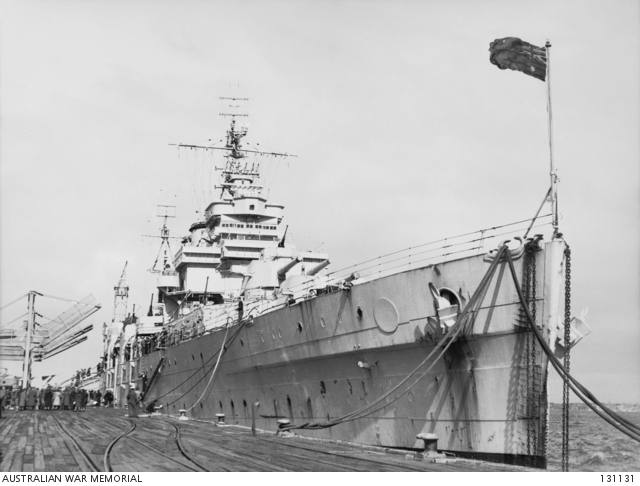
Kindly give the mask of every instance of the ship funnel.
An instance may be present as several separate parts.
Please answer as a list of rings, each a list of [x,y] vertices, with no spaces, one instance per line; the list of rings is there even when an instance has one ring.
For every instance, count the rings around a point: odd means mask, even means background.
[[[330,264],[330,260],[328,259],[324,261],[313,267],[306,272],[307,274],[311,276],[315,275],[319,272],[324,268]]]
[[[283,278],[285,277],[287,272],[291,269],[297,264],[301,262],[302,262],[303,258],[300,256],[298,256],[288,263],[283,266],[279,269],[278,269],[277,273],[279,277]]]

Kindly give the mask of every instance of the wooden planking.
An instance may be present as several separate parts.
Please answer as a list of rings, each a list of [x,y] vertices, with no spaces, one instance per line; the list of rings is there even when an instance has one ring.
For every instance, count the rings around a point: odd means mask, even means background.
[[[113,440],[131,429],[131,423],[137,424],[135,430],[118,441],[112,451],[110,459],[114,472],[154,471],[185,471],[200,470],[200,465],[210,471],[351,471],[355,472],[390,471],[521,471],[526,469],[477,461],[456,461],[445,463],[432,463],[422,460],[413,460],[416,454],[392,453],[381,448],[360,447],[349,444],[315,440],[295,436],[281,437],[271,433],[260,433],[255,436],[249,430],[238,427],[218,427],[209,422],[181,421],[166,416],[146,418],[128,419],[125,410],[98,408],[90,408],[83,412],[59,411],[6,411],[0,419],[0,442],[3,452],[0,464],[0,470],[13,472],[26,471],[58,472],[63,471],[89,471],[93,466],[78,453],[78,446],[98,468],[102,469],[104,453]],[[179,429],[182,449],[195,463],[184,457],[177,445],[175,426]]]

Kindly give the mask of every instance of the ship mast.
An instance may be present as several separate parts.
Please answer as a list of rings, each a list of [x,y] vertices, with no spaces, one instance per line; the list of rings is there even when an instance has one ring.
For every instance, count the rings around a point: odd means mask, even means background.
[[[160,234],[161,242],[156,260],[153,265],[149,270],[150,273],[165,275],[168,274],[172,275],[175,274],[175,270],[173,260],[174,260],[172,251],[169,243],[170,235],[170,231],[167,225],[168,218],[176,218],[175,214],[176,206],[158,205],[157,208],[157,217],[163,218],[163,225],[160,229]],[[157,265],[161,254],[163,255],[163,262],[160,270],[157,269]],[[154,238],[158,236],[148,235],[144,235],[142,236]]]
[[[298,157],[290,154],[246,149],[242,147],[241,139],[247,135],[248,130],[246,126],[237,127],[236,117],[248,117],[248,114],[240,111],[240,105],[236,102],[246,102],[250,98],[220,97],[225,102],[229,102],[227,111],[221,111],[219,115],[225,117],[231,117],[230,127],[226,133],[226,143],[224,147],[206,146],[187,144],[171,144],[169,145],[185,148],[212,150],[222,150],[226,152],[224,156],[226,160],[222,173],[222,183],[214,187],[221,190],[220,199],[230,199],[225,197],[225,191],[232,199],[238,197],[261,197],[263,186],[255,182],[260,176],[260,163],[246,160],[249,153],[281,157]]]
[[[548,39],[545,44],[546,52],[546,78],[547,90],[548,112],[549,150],[550,148],[550,182],[551,186],[549,198],[550,198],[552,216],[553,238],[563,236],[559,229],[558,208],[558,184],[559,180],[557,174],[557,170],[555,166],[553,154],[553,142],[552,119],[551,86],[550,59],[550,50],[551,44]]]
[[[118,283],[114,288],[114,305],[113,309],[112,322],[122,322],[126,317],[129,287],[127,282],[126,271],[128,262],[125,262],[125,265]]]
[[[222,183],[216,188],[221,190],[220,199],[225,199],[225,190],[232,198],[240,196],[260,197],[263,187],[259,184],[254,184],[254,180],[260,176],[260,164],[255,162],[251,163],[246,160],[246,153],[242,150],[241,139],[246,136],[248,129],[244,126],[236,129],[236,116],[248,116],[247,114],[241,113],[220,113],[221,116],[231,116],[230,128],[226,131],[226,154],[224,155],[226,162],[222,172]]]

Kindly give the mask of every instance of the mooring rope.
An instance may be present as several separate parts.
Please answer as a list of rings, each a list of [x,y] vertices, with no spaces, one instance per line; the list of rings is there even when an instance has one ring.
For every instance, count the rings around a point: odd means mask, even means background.
[[[291,424],[282,426],[281,430],[306,429],[323,429],[365,417],[382,409],[394,402],[411,390],[418,382],[424,378],[439,361],[456,339],[459,333],[463,330],[466,318],[482,300],[486,289],[491,281],[504,252],[508,253],[506,245],[502,245],[498,251],[495,258],[488,269],[473,295],[443,340],[439,342],[424,360],[398,384],[373,402],[355,411],[338,418],[324,422],[307,423],[296,425]],[[439,354],[427,370],[423,371],[414,382],[403,391],[377,409],[372,408],[388,398],[420,371],[423,366],[428,363],[439,348],[443,348]]]
[[[210,361],[217,357],[221,352],[226,352],[226,350],[235,340],[248,321],[241,321],[237,329],[231,337],[229,341],[229,345],[225,348],[221,348],[208,359],[203,365],[204,366],[208,365]],[[200,373],[201,369],[198,369],[195,371],[185,379],[173,388],[160,396],[155,398],[157,400],[163,398],[179,388],[193,378],[196,374]],[[166,405],[170,405],[178,401],[199,384],[202,380],[206,378],[206,372],[201,378],[197,380],[195,384],[188,390],[173,401]]]
[[[640,442],[640,427],[632,422],[620,416],[608,408],[603,404],[588,390],[566,371],[559,359],[555,357],[549,345],[541,334],[534,322],[523,295],[510,254],[507,251],[507,259],[516,290],[525,312],[530,326],[543,349],[549,360],[561,377],[581,400],[598,415],[621,432],[635,440]],[[599,407],[604,413],[596,408]]]
[[[201,401],[208,389],[211,384],[213,379],[216,375],[222,355],[223,355],[225,350],[226,350],[225,346],[229,328],[231,327],[228,320],[227,323],[225,333],[221,347],[218,353],[218,358],[212,372],[208,382],[203,391],[201,395],[195,403],[185,411],[187,412],[191,410]]]

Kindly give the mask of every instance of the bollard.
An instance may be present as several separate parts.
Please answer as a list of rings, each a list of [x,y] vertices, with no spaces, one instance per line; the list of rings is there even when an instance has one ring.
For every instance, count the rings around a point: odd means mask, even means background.
[[[215,425],[226,425],[225,420],[225,414],[221,413],[217,414],[216,413],[217,420],[217,424]]]
[[[285,427],[290,424],[290,420],[286,419],[279,419],[278,421],[277,419],[278,427],[279,429],[283,429]]]
[[[179,415],[179,420],[183,420],[184,421],[189,420],[187,416],[186,415],[186,410],[184,409],[179,409],[180,417]]]
[[[277,419],[278,428],[278,432],[277,430],[276,435],[288,436],[293,435],[288,430],[284,430],[286,426],[290,425],[290,420],[286,419],[279,419],[278,421]]]
[[[416,436],[417,439],[424,440],[425,446],[425,455],[430,456],[438,456],[437,447],[438,438],[437,434],[433,433],[421,433]]]

